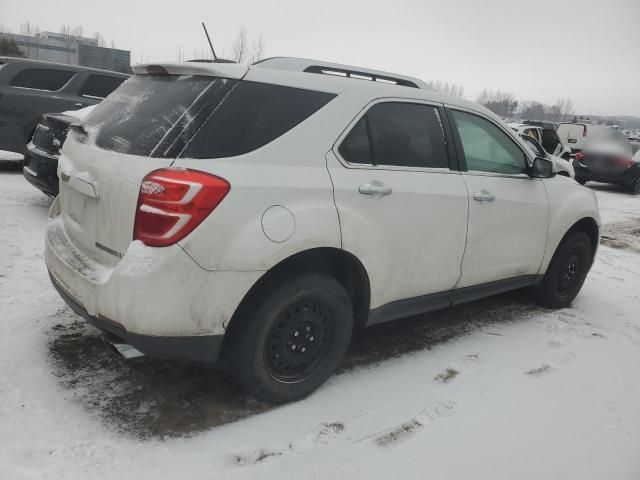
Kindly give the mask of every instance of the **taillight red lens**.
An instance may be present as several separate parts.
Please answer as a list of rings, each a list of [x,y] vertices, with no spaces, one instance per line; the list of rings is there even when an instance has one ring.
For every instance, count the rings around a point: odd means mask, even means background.
[[[584,154],[581,152],[577,152],[574,157],[576,161],[580,161],[584,160]]]
[[[152,172],[143,179],[140,190],[134,226],[134,240],[140,240],[148,246],[160,247],[172,245],[181,240],[197,227],[218,205],[230,191],[230,185],[225,179],[209,174],[192,170],[167,168]]]
[[[614,159],[614,164],[617,166],[625,168],[631,167],[634,163],[634,161],[630,158],[619,157]]]

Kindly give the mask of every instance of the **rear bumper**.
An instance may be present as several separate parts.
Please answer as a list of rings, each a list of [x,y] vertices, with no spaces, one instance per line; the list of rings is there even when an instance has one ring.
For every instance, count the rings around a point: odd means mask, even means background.
[[[107,265],[77,247],[67,234],[61,217],[57,215],[59,196],[51,207],[53,217],[49,221],[45,238],[45,261],[54,285],[68,304],[80,315],[96,326],[121,338],[152,358],[212,361],[218,356],[219,345],[229,323],[239,304],[263,272],[211,271],[202,269],[177,245],[160,248],[147,247],[140,242],[132,242],[122,258]]]
[[[211,363],[217,361],[222,345],[224,335],[182,336],[159,336],[145,335],[128,332],[118,323],[103,317],[90,315],[84,307],[66,292],[50,273],[51,282],[62,298],[73,311],[88,322],[102,331],[116,336],[151,358],[158,359],[184,360]]]
[[[58,157],[42,150],[30,143],[27,145],[24,160],[23,174],[26,180],[44,193],[53,196],[58,195],[59,183],[57,173],[57,169]]]
[[[637,163],[623,171],[622,173],[614,172],[609,173],[605,172],[594,172],[581,162],[574,160],[573,165],[576,178],[581,179],[606,183],[612,183],[622,185],[626,187],[631,187],[634,183],[640,174],[640,163]]]

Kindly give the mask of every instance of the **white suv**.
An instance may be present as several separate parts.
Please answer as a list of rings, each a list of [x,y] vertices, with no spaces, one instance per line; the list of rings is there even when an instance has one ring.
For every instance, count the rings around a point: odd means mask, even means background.
[[[549,159],[535,158],[514,132],[483,106],[430,91],[421,80],[382,72],[302,59],[274,58],[252,65],[190,63],[136,66],[133,75],[68,135],[59,163],[60,193],[51,208],[46,237],[46,262],[54,285],[71,308],[95,326],[114,335],[150,357],[225,362],[247,389],[268,401],[281,402],[304,397],[324,382],[341,362],[353,329],[449,306],[521,287],[533,287],[541,303],[550,307],[566,307],[577,295],[591,266],[599,240],[599,212],[593,192],[568,179],[554,176]]]

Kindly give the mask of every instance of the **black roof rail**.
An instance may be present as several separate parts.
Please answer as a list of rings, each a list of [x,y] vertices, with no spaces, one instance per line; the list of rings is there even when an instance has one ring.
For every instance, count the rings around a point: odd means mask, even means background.
[[[415,88],[420,88],[417,84],[408,80],[375,74],[369,73],[365,71],[351,70],[317,65],[313,65],[302,70],[305,72],[340,76],[364,80],[375,81],[392,84]]]

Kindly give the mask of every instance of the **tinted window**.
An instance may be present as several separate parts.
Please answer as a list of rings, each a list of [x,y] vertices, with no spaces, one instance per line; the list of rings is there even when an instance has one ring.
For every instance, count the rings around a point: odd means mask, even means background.
[[[12,86],[51,91],[56,91],[61,89],[76,73],[71,71],[47,69],[26,69],[21,71],[11,80],[10,85]]]
[[[445,136],[437,109],[430,106],[400,102],[389,102],[374,105],[347,136],[339,149],[340,153],[348,162],[411,167],[449,168]]]
[[[172,131],[182,135],[184,123],[191,121],[191,116],[183,115],[194,103],[207,87],[211,93],[227,88],[228,80],[201,76],[162,76],[136,75],[125,81],[120,88],[98,105],[87,117],[84,122],[88,135],[77,137],[89,142],[94,142],[98,147],[123,153],[146,156],[151,155],[157,145]]]
[[[124,80],[124,78],[93,74],[91,74],[83,85],[79,95],[100,98],[105,98],[119,86]]]
[[[518,174],[525,172],[526,162],[523,151],[498,127],[481,117],[463,112],[453,110],[452,115],[459,133],[468,170],[508,174]]]
[[[215,108],[180,155],[187,158],[213,158],[233,156],[252,151],[270,142],[291,129],[307,118],[336,96],[331,94],[270,84],[242,81],[236,84],[229,92],[216,103]]]
[[[373,164],[370,147],[370,141],[367,129],[366,117],[362,117],[355,126],[349,133],[340,146],[339,151],[343,158],[350,163],[359,164]]]

